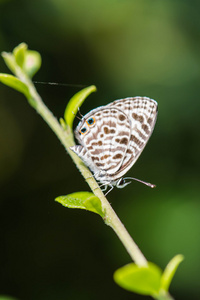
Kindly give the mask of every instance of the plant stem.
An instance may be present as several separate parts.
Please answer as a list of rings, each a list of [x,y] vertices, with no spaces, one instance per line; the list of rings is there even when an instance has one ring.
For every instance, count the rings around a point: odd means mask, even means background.
[[[104,199],[100,197],[99,197],[104,204],[104,207],[106,207],[106,213],[107,219],[105,220],[106,224],[112,227],[125,247],[127,251],[135,263],[139,266],[143,266],[147,265],[147,261],[146,259],[126,229],[109,203],[106,198]]]
[[[64,129],[57,120],[52,113],[47,107],[42,100],[31,81],[23,75],[18,73],[18,77],[24,81],[28,85],[32,98],[29,102],[36,110],[41,116],[53,131],[61,142],[70,156],[73,160],[90,187],[95,195],[101,200],[102,205],[102,209],[105,214],[105,223],[111,227],[115,232],[121,241],[131,257],[136,264],[140,266],[144,266],[148,264],[146,259],[122,223],[116,214],[106,198],[99,187],[99,186],[89,170],[84,164],[80,158],[73,152],[68,148],[74,145],[73,131],[69,128]],[[33,105],[30,103],[35,103]]]

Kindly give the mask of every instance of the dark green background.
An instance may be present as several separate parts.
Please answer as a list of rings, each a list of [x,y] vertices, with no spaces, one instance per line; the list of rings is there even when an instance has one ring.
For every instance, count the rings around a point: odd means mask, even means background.
[[[185,260],[180,266],[170,289],[176,300],[199,299],[200,289],[199,271],[200,267],[200,189],[199,185],[200,149],[200,2],[188,0],[98,0],[23,0],[0,0],[0,51],[10,51],[21,42],[26,42],[30,49],[40,51],[43,61],[41,71],[33,78],[38,81],[63,83],[87,86],[93,84],[97,86],[98,92],[90,96],[81,108],[83,114],[96,107],[120,98],[137,95],[150,97],[158,101],[159,111],[157,123],[151,139],[139,160],[127,175],[158,184],[154,190],[135,182],[121,190],[114,189],[107,197],[146,257],[163,268],[174,255],[180,253],[185,256]],[[99,216],[83,211],[66,209],[53,200],[57,196],[88,189],[86,184],[57,139],[48,127],[29,105],[23,95],[0,84],[0,188],[1,192],[0,211],[0,293],[14,296],[21,300],[112,299],[122,300],[137,299],[149,299],[124,291],[113,282],[112,275],[116,269],[131,261],[124,248],[111,229],[105,226]],[[37,84],[37,88],[47,105],[59,119],[62,115],[69,98],[82,87],[76,86],[54,86]],[[1,59],[0,64],[0,72],[9,72]]]

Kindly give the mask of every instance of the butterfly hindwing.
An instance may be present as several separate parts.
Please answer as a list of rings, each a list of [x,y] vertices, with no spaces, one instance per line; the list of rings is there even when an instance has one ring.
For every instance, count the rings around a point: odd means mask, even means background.
[[[155,124],[157,116],[157,105],[156,101],[146,97],[136,97],[132,98],[128,98],[117,100],[110,104],[109,106],[118,108],[123,110],[128,117],[131,122],[131,134],[129,144],[121,166],[117,173],[115,177],[118,178],[122,177],[132,166],[136,161],[139,157],[148,141],[153,131]]]

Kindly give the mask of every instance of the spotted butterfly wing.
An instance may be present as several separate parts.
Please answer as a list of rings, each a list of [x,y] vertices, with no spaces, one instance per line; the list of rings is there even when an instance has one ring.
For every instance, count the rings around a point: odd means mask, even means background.
[[[93,110],[85,116],[78,126],[75,132],[75,136],[82,146],[77,146],[70,148],[79,155],[86,164],[90,167],[93,172],[97,173],[106,174],[107,177],[114,175],[120,167],[124,159],[127,149],[131,134],[131,124],[127,115],[123,112],[117,108],[113,107],[105,107],[105,106]]]
[[[96,179],[103,183],[112,185],[126,173],[132,166],[138,158],[149,139],[153,131],[157,115],[157,102],[147,97],[135,97],[117,100],[105,106],[103,106],[93,110],[83,117],[82,121],[78,125],[75,131],[75,136],[81,145],[77,145],[71,148],[85,163],[91,170],[93,172]]]
[[[128,117],[131,122],[131,134],[128,146],[124,157],[123,162],[117,172],[116,172],[114,180],[116,180],[124,175],[133,165],[139,157],[148,141],[153,131],[156,122],[157,116],[157,103],[155,100],[145,97],[129,97],[131,98],[120,99],[113,102],[107,105],[109,107],[114,107],[119,109],[123,111]]]

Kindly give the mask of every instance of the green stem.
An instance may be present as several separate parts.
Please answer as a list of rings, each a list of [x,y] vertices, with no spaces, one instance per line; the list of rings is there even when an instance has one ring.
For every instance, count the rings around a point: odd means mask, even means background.
[[[52,113],[47,107],[42,100],[31,81],[25,76],[19,72],[18,77],[26,83],[29,88],[32,97],[29,102],[36,110],[50,127],[56,135],[63,145],[73,160],[90,187],[95,195],[100,199],[102,204],[102,208],[105,213],[105,223],[111,227],[115,232],[121,241],[131,257],[136,264],[140,266],[145,266],[148,262],[134,241],[131,237],[126,229],[114,211],[106,198],[102,192],[94,178],[89,170],[83,163],[77,155],[68,148],[74,145],[73,131],[70,128],[64,129],[57,120]]]

